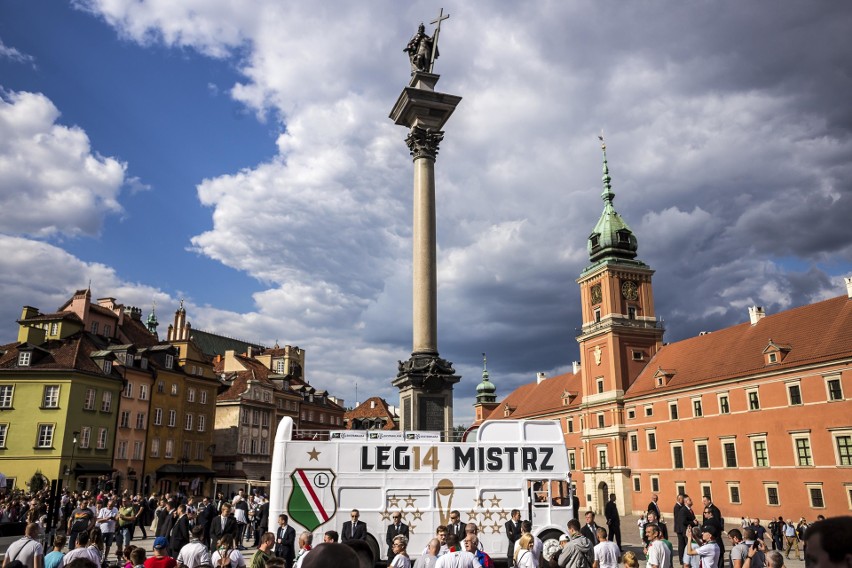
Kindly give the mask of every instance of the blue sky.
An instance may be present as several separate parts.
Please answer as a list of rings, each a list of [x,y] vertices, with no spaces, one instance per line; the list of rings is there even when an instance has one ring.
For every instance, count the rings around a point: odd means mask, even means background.
[[[402,130],[386,117],[409,75],[403,48],[419,22],[433,19],[441,6],[433,2],[299,3],[259,0],[255,3],[100,0],[61,2],[8,0],[0,3],[0,325],[0,342],[12,340],[22,304],[53,310],[90,279],[94,293],[148,309],[154,300],[164,327],[181,298],[186,298],[190,322],[199,328],[270,344],[276,341],[306,348],[308,379],[352,403],[356,381],[360,399],[376,394],[397,401],[390,379],[411,350],[410,265],[411,165]],[[741,4],[581,2],[524,4],[496,1],[442,7],[452,15],[442,28],[439,89],[464,97],[447,127],[438,160],[439,349],[465,377],[457,388],[456,417],[468,422],[483,350],[500,397],[539,372],[563,373],[578,356],[574,335],[581,324],[576,277],[588,262],[585,240],[601,212],[599,131],[606,131],[616,207],[639,238],[639,257],[655,269],[655,303],[671,341],[745,321],[749,304],[765,305],[770,313],[845,293],[843,277],[852,275],[852,105],[847,100],[852,88],[852,9],[844,3],[757,2]]]

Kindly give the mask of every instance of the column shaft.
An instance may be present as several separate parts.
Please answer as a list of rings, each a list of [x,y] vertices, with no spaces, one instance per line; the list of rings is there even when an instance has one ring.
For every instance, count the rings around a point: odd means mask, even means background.
[[[436,212],[435,199],[434,158],[424,156],[414,159],[413,241],[413,353],[438,353],[437,338]]]

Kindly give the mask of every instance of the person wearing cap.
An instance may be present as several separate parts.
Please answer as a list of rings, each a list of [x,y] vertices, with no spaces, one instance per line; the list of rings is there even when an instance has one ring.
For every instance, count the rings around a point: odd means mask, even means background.
[[[691,532],[687,535],[687,545],[686,554],[691,556],[698,555],[701,559],[701,564],[702,568],[722,568],[720,564],[720,550],[716,540],[718,536],[715,526],[707,525],[702,528],[702,540],[706,543],[695,549],[691,548],[692,535]]]
[[[176,559],[170,557],[168,553],[169,544],[167,537],[159,536],[154,539],[153,546],[153,555],[145,560],[144,567],[147,568],[175,568],[177,565]]]

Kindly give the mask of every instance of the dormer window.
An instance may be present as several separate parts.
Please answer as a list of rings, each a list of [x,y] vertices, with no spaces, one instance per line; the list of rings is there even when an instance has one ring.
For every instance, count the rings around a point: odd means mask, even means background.
[[[172,369],[174,364],[174,356],[170,354],[166,354],[165,359],[165,368],[168,369]]]
[[[767,345],[763,351],[765,365],[771,365],[781,363],[792,349],[791,345],[777,344],[770,338]]]
[[[285,363],[284,359],[280,359],[276,361],[276,373],[279,374],[284,374],[285,372]]]
[[[142,370],[146,370],[148,366],[148,360],[146,357],[142,357],[141,359],[140,357],[140,367]]]
[[[599,247],[599,238],[600,238],[599,234],[596,233],[591,235],[589,239],[591,244],[592,248],[596,248]]]
[[[112,361],[106,360],[105,359],[103,368],[105,374],[110,374],[112,370]]]
[[[768,355],[768,359],[769,363],[776,363],[777,361],[777,353],[769,353]]]
[[[32,356],[32,352],[28,351],[23,351],[19,353],[18,360],[18,366],[25,367],[30,366]]]

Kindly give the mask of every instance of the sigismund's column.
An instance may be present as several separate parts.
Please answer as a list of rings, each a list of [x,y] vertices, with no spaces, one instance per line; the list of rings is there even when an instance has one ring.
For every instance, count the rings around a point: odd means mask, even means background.
[[[413,234],[413,341],[411,357],[406,362],[399,361],[398,373],[392,384],[400,389],[400,430],[440,430],[446,435],[452,430],[453,385],[462,378],[455,374],[452,363],[439,357],[437,337],[437,288],[435,162],[444,133],[441,129],[460,102],[462,97],[437,92],[434,88],[440,76],[431,72],[438,54],[437,45],[441,21],[449,17],[441,11],[433,37],[426,35],[423,23],[404,51],[408,52],[412,67],[410,84],[403,89],[390,115],[394,122],[410,129],[406,141],[414,163]]]

